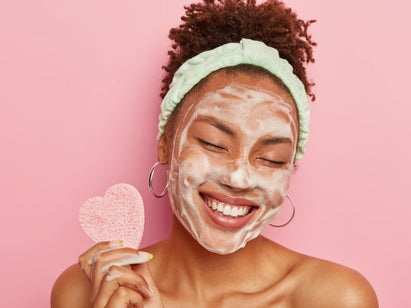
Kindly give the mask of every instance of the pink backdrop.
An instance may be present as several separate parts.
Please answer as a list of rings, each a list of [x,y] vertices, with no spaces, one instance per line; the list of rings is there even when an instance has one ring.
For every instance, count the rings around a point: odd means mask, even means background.
[[[17,0],[1,2],[0,9],[0,156],[1,252],[0,307],[47,307],[51,288],[57,276],[92,244],[81,229],[78,220],[79,207],[88,198],[101,194],[112,184],[126,182],[135,185],[141,192],[146,204],[146,227],[143,246],[166,237],[172,219],[166,201],[153,199],[147,188],[148,173],[156,158],[156,121],[159,110],[159,88],[168,45],[168,29],[179,22],[183,5],[191,1],[175,0],[141,1]],[[408,2],[364,1],[289,0],[288,4],[297,10],[302,17],[319,19],[311,31],[319,45],[315,53],[318,62],[309,69],[316,84],[317,101],[312,106],[312,123],[307,155],[299,164],[290,192],[296,203],[297,213],[292,224],[280,230],[266,229],[264,235],[293,249],[352,267],[364,274],[376,289],[381,307],[411,307],[409,288],[411,249],[409,157],[411,130],[407,123],[411,114],[410,65],[409,6]]]

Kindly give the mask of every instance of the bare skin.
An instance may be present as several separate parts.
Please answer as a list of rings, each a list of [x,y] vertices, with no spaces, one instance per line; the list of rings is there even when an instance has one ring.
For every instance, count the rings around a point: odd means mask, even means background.
[[[373,308],[378,306],[376,295],[367,280],[357,272],[343,266],[300,254],[285,248],[261,236],[247,244],[245,248],[226,256],[210,253],[198,244],[175,219],[173,229],[169,238],[143,250],[153,254],[154,258],[148,264],[148,273],[135,266],[127,270],[136,275],[132,284],[140,283],[138,275],[151,276],[155,282],[152,286],[157,292],[154,298],[159,301],[154,305],[144,304],[144,296],[140,297],[143,307],[293,307],[315,308],[328,307]],[[96,301],[90,300],[95,292],[87,276],[81,269],[79,265],[75,264],[66,270],[58,279],[53,289],[51,300],[51,308],[80,307],[128,307],[123,305],[99,306]],[[130,294],[123,294],[125,300],[129,300]],[[113,288],[118,289],[120,283]],[[148,295],[145,299],[152,299]]]
[[[211,307],[302,307],[373,308],[378,307],[375,292],[365,278],[357,272],[343,266],[297,253],[279,245],[261,236],[249,241],[245,247],[228,254],[219,254],[211,252],[198,243],[174,215],[173,226],[168,239],[143,249],[154,256],[152,260],[133,249],[123,248],[117,244],[101,243],[90,249],[80,257],[79,263],[67,269],[56,282],[51,295],[51,308],[77,307]],[[212,75],[209,80],[200,90],[188,95],[177,117],[177,126],[184,122],[183,117],[204,93],[217,90],[234,81],[250,86],[256,84],[277,94],[294,107],[292,99],[286,90],[274,83],[270,78],[250,76],[243,73],[229,76],[222,71]],[[285,163],[277,166],[267,166],[271,168],[287,168],[292,171],[292,152],[288,144],[280,144],[274,149],[270,147],[251,147],[258,155],[247,155],[254,167],[262,161],[252,159],[281,154]],[[199,188],[210,190],[215,189],[224,192],[232,197],[240,196],[244,198],[254,194],[254,187],[228,187],[227,182],[221,187],[207,183]],[[174,141],[162,138],[159,143],[159,161],[167,165],[176,155],[170,152]],[[211,220],[204,218],[201,223],[216,234],[221,234],[221,226],[217,225]],[[230,159],[246,150],[237,146],[235,151],[224,153],[224,159]],[[192,144],[196,133],[194,129],[192,140],[189,131],[187,140]],[[234,125],[234,135],[242,137],[241,130],[237,131]],[[230,139],[231,144],[239,144],[234,139]],[[291,138],[295,147],[296,139]],[[178,133],[175,138],[182,137]],[[199,217],[207,217],[204,213]]]

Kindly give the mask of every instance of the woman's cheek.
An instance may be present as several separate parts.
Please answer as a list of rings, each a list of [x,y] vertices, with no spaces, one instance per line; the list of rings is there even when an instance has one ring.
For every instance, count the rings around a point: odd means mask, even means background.
[[[272,207],[276,207],[282,204],[287,194],[290,182],[291,176],[291,170],[283,169],[279,170],[274,170],[270,177],[271,178],[267,178],[266,183],[271,183],[268,185],[266,185],[266,197],[270,202]]]
[[[201,149],[191,148],[192,149],[183,150],[178,160],[178,165],[179,182],[185,187],[195,187],[202,184],[207,180],[211,178],[213,172],[211,168],[214,164],[210,159],[210,157],[204,153]]]

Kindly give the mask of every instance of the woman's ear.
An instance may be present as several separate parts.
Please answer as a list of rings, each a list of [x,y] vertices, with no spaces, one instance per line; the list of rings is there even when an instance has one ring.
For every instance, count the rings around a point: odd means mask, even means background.
[[[162,164],[167,164],[168,162],[168,149],[165,134],[163,133],[159,141],[158,142],[158,161]]]

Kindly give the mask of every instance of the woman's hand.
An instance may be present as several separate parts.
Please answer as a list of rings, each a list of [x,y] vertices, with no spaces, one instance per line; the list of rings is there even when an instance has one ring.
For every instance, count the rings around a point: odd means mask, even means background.
[[[123,247],[122,241],[114,241],[110,242],[101,242],[92,247],[79,257],[79,263],[81,268],[88,278],[92,286],[92,291],[90,297],[90,301],[93,308],[129,307],[128,305],[136,307],[163,307],[162,301],[157,288],[146,263],[153,258],[151,254],[131,248]],[[135,265],[134,270],[131,269],[131,264]]]

